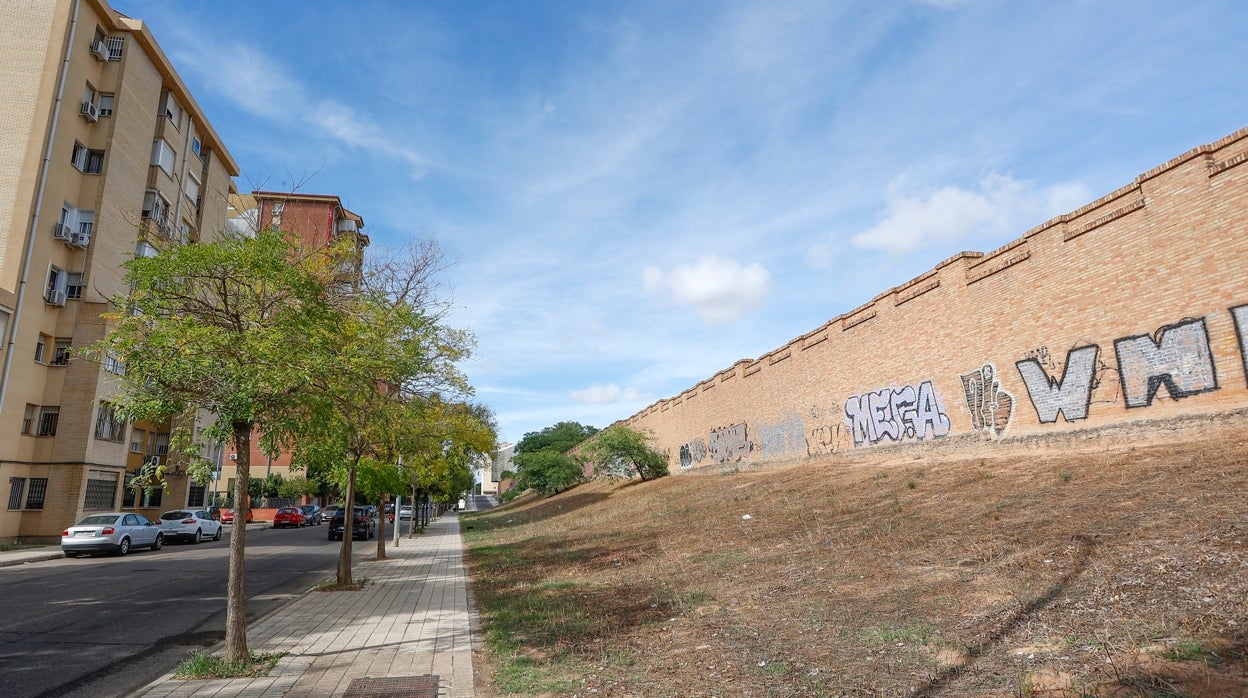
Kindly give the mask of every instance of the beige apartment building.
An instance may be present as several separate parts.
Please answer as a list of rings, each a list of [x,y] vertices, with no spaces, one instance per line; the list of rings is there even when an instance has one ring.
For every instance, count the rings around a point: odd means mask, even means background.
[[[207,488],[196,486],[174,467],[167,491],[135,494],[124,485],[145,461],[167,457],[169,442],[168,424],[127,424],[113,413],[109,402],[124,366],[107,358],[98,362],[73,353],[105,336],[108,299],[127,292],[123,263],[137,255],[153,255],[166,246],[197,240],[225,229],[227,202],[238,167],[143,21],[118,14],[104,0],[0,0],[0,21],[6,40],[0,43],[0,481],[8,495],[0,514],[0,541],[51,539],[90,510],[133,509],[151,517],[166,509],[205,503]]]

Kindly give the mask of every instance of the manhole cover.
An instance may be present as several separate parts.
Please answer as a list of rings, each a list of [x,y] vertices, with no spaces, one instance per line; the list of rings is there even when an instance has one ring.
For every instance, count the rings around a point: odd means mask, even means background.
[[[352,680],[342,698],[438,698],[439,680],[437,675],[422,675],[420,676],[376,678],[363,678]]]

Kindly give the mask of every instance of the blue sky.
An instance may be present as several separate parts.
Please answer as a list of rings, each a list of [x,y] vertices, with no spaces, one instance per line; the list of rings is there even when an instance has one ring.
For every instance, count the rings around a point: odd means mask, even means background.
[[[565,419],[604,427],[736,363],[766,353],[963,250],[990,251],[1043,221],[1089,202],[1178,154],[1248,126],[1247,2],[929,0],[797,1],[338,2],[113,0],[115,9],[146,21],[243,169],[237,187],[339,195],[364,221],[374,245],[395,247],[412,238],[434,237],[454,264],[441,277],[451,325],[474,332],[478,348],[464,369],[508,442]]]

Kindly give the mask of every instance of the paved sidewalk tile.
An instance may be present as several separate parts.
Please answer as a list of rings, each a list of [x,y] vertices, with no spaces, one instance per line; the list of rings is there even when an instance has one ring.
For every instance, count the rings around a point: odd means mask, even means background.
[[[286,652],[267,678],[185,681],[167,675],[131,695],[135,698],[328,698],[344,695],[353,680],[437,675],[440,698],[474,698],[472,664],[472,619],[457,516],[445,514],[413,539],[404,537],[396,549],[388,540],[386,561],[356,560],[352,577],[370,582],[358,592],[308,592],[248,628],[248,647],[254,652]],[[375,546],[375,540],[354,544]]]

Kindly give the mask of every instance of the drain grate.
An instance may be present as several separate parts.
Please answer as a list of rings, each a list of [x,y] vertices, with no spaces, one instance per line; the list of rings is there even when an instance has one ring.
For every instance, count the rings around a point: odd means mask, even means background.
[[[376,678],[363,678],[352,680],[342,698],[438,698],[439,680],[437,675],[422,675],[420,676]]]

